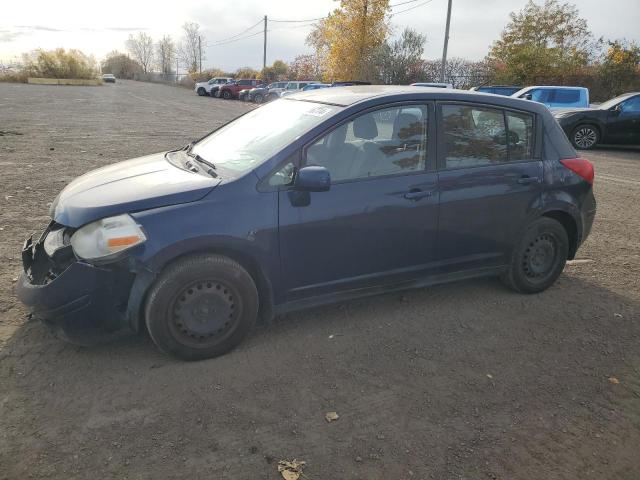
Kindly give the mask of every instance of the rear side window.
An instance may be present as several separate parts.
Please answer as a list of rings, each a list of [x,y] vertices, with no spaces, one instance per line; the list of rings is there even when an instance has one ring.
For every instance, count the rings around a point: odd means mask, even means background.
[[[571,89],[558,89],[554,91],[554,95],[551,101],[555,103],[575,103],[580,101],[580,91]]]
[[[506,112],[507,129],[509,161],[527,160],[533,158],[534,133],[534,119],[533,115],[519,112]]]
[[[459,105],[442,105],[442,120],[444,148],[445,169],[470,167],[508,162],[507,139],[503,110],[471,106]]]

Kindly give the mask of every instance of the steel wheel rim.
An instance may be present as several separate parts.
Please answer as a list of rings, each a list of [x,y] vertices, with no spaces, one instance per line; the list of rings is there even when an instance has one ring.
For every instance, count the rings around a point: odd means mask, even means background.
[[[577,145],[582,148],[590,148],[595,144],[597,139],[597,135],[595,131],[591,128],[583,127],[576,132],[574,136],[574,140]]]
[[[557,262],[558,252],[558,243],[556,237],[548,233],[542,233],[530,242],[525,251],[522,262],[522,266],[526,277],[531,281],[538,282],[544,282],[553,272]]]
[[[230,336],[236,328],[241,309],[241,305],[238,294],[229,285],[217,280],[207,279],[194,282],[182,289],[174,298],[171,304],[169,313],[170,317],[169,326],[171,333],[180,343],[196,348],[206,348],[217,344]]]

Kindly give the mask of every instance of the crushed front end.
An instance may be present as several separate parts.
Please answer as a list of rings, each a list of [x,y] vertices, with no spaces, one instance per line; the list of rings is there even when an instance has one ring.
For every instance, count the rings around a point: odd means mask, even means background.
[[[77,258],[73,251],[70,241],[73,229],[52,222],[41,235],[28,237],[23,246],[22,257],[24,270],[18,280],[16,291],[21,302],[28,306],[34,318],[41,320],[49,326],[62,338],[73,343],[83,345],[93,344],[113,336],[123,330],[128,330],[127,311],[128,298],[135,275],[130,270],[125,262],[116,262],[103,265],[95,265]]]

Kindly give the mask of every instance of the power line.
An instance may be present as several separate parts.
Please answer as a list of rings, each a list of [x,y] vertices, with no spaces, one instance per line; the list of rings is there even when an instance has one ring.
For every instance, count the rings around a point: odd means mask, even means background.
[[[251,26],[239,33],[232,36],[226,38],[213,41],[213,44],[216,44],[228,41],[240,36],[248,32],[264,21],[261,19],[255,24]]]
[[[402,2],[395,4],[389,5],[389,8],[395,8],[395,7],[407,4],[414,3],[420,0],[410,0]]]
[[[401,14],[420,7],[429,3],[434,0],[427,0],[422,3],[419,4],[400,11],[391,13],[390,16],[391,17]]]
[[[218,43],[205,45],[208,47],[214,47],[221,46],[236,42],[242,40],[250,38],[258,35],[262,35],[263,31],[262,30],[246,36],[245,36]],[[263,20],[260,21],[263,22]]]
[[[325,17],[320,17],[311,19],[303,20],[278,20],[270,19],[269,21],[273,22],[282,23],[297,23],[312,22],[320,20],[327,18],[327,16],[323,16]]]

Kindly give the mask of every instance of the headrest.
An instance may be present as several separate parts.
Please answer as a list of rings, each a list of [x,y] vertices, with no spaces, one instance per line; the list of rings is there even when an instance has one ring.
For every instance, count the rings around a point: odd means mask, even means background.
[[[355,119],[353,123],[353,132],[355,137],[357,138],[370,140],[376,138],[378,135],[378,131],[377,126],[373,117],[371,114],[365,114]]]

